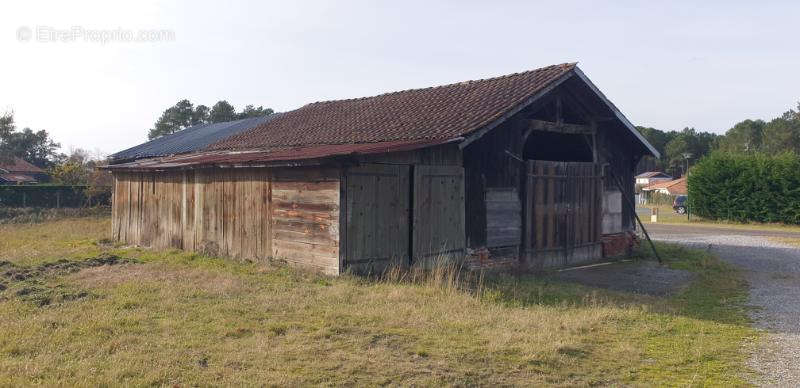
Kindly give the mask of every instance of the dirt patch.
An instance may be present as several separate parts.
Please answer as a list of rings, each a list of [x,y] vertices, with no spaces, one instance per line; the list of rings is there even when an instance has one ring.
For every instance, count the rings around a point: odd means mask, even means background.
[[[55,284],[48,280],[53,277],[76,272],[82,269],[131,263],[135,263],[138,261],[111,255],[104,255],[82,260],[69,260],[63,259],[31,267],[19,266],[7,261],[0,261],[0,299],[6,299],[10,296],[31,302],[41,307],[51,304],[81,299],[91,296],[88,291],[79,289],[63,284]]]
[[[553,274],[554,278],[559,280],[573,282],[589,286],[619,291],[658,296],[671,295],[685,287],[693,278],[693,274],[688,271],[671,269],[650,261],[634,261],[630,262],[620,262],[611,264],[566,270]]]
[[[0,269],[2,273],[0,276],[6,280],[13,281],[24,281],[33,278],[37,278],[50,275],[59,275],[76,272],[82,269],[107,265],[114,265],[126,263],[133,263],[137,262],[136,260],[128,259],[112,255],[103,255],[98,257],[82,260],[71,260],[63,259],[53,262],[49,262],[33,267],[20,267],[8,261],[0,261]]]

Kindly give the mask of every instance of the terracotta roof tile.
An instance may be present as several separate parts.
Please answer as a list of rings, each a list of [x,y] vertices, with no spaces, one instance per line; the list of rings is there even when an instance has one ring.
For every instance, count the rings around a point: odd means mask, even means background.
[[[666,189],[670,194],[677,195],[683,195],[687,194],[688,190],[686,178],[681,178],[673,180],[664,182],[660,182],[652,184],[641,189],[647,191],[662,189]]]
[[[312,103],[295,110],[287,112],[273,120],[210,145],[206,150],[243,150],[254,149],[267,150],[279,148],[327,144],[350,144],[416,140],[446,140],[466,135],[492,122],[517,107],[536,93],[576,68],[574,62],[493,78],[434,87],[401,91],[362,98]]]

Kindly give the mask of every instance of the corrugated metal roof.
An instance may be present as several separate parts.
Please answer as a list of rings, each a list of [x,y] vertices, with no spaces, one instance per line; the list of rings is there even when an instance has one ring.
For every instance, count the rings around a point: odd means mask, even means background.
[[[230,151],[211,151],[157,158],[144,159],[126,163],[104,166],[103,169],[116,170],[149,170],[182,169],[216,166],[229,167],[244,167],[258,165],[272,164],[278,162],[319,159],[340,156],[362,154],[375,154],[393,151],[408,151],[445,143],[448,141],[436,140],[413,140],[359,144],[316,145],[301,147],[294,147],[264,151],[246,151],[242,152]]]
[[[119,163],[136,159],[173,155],[197,151],[205,148],[210,144],[217,142],[272,120],[281,114],[277,113],[271,115],[242,119],[234,121],[196,125],[174,133],[150,141],[116,153],[110,156],[112,163]]]

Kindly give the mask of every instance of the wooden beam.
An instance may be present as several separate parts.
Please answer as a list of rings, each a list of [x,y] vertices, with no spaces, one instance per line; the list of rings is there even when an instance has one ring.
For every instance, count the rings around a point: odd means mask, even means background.
[[[571,124],[551,122],[540,120],[528,120],[528,130],[534,130],[554,132],[573,134],[594,134],[594,127],[587,125]]]

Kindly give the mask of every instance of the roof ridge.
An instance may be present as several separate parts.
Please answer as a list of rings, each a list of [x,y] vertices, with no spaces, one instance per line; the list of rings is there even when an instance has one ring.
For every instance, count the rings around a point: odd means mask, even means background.
[[[466,85],[481,82],[493,81],[541,71],[549,70],[555,68],[562,67],[566,69],[570,69],[576,67],[578,62],[566,62],[558,64],[550,65],[538,68],[498,76],[455,82],[447,84],[418,88],[411,88],[377,94],[376,95],[350,98],[341,99],[323,100],[306,104],[302,107],[338,102],[356,101],[380,97],[397,94],[442,88],[459,85]]]

